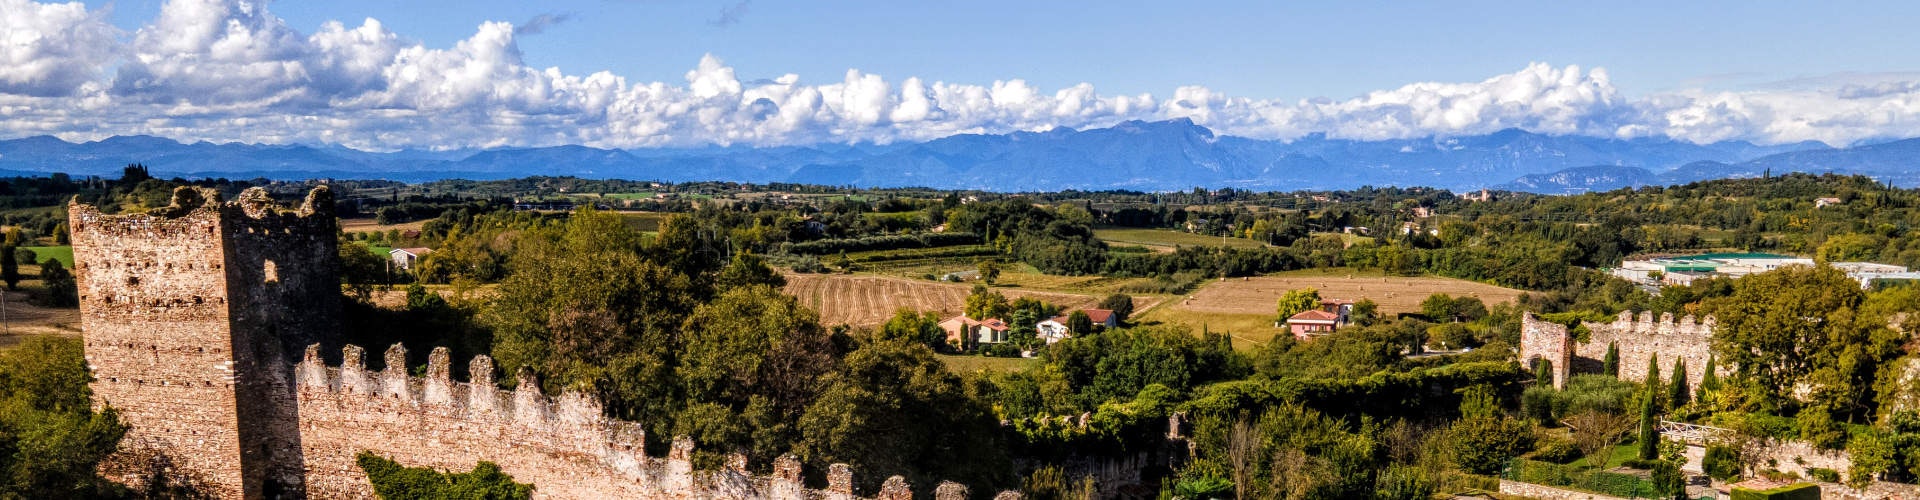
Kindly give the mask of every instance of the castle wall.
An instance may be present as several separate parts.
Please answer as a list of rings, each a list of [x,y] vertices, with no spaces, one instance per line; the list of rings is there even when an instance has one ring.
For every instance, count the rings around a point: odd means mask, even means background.
[[[744,471],[745,457],[736,457],[728,469],[706,472],[692,470],[692,440],[677,438],[668,457],[656,458],[644,455],[645,434],[637,424],[604,418],[599,403],[586,396],[568,393],[552,399],[541,394],[531,374],[522,372],[518,391],[495,389],[492,361],[483,355],[471,361],[472,384],[451,380],[448,350],[439,347],[430,354],[427,378],[409,377],[404,374],[404,349],[396,344],[385,353],[389,368],[377,373],[365,370],[361,348],[346,346],[340,368],[325,366],[315,345],[295,369],[298,388],[300,440],[308,469],[306,483],[309,498],[370,498],[372,486],[354,459],[360,451],[371,451],[405,465],[465,472],[481,461],[493,461],[517,481],[535,484],[537,497],[665,499],[692,498],[853,499],[851,469],[837,465],[830,472],[828,490],[808,490],[802,483],[798,459],[783,457],[775,462],[773,476],[757,477]],[[875,498],[911,498],[904,479],[892,477]]]
[[[206,489],[228,498],[247,496],[241,469],[239,423],[235,393],[235,352],[228,324],[230,320],[217,201],[189,199],[170,214],[104,215],[92,206],[72,204],[69,210],[86,359],[95,381],[91,384],[95,406],[113,406],[132,427],[124,442],[128,448],[164,452],[181,469],[192,471]]]
[[[1590,333],[1586,342],[1575,341],[1564,325],[1540,320],[1528,313],[1523,318],[1520,358],[1524,364],[1537,357],[1554,361],[1554,385],[1561,388],[1573,373],[1600,373],[1609,344],[1617,347],[1619,354],[1618,377],[1622,380],[1644,382],[1650,357],[1657,354],[1663,381],[1672,381],[1672,364],[1677,360],[1685,360],[1688,387],[1697,388],[1705,374],[1706,366],[1711,356],[1711,339],[1715,321],[1711,316],[1697,322],[1691,315],[1676,319],[1670,314],[1663,314],[1657,321],[1650,312],[1622,312],[1615,321],[1608,323],[1581,323]]]
[[[577,394],[545,397],[530,372],[520,374],[519,391],[498,390],[491,360],[483,356],[470,363],[471,384],[453,381],[447,349],[433,351],[425,378],[407,376],[404,349],[397,345],[387,351],[384,371],[369,372],[360,347],[344,346],[336,369],[322,355],[338,345],[340,311],[336,230],[327,189],[316,188],[297,211],[280,208],[256,188],[225,204],[211,191],[177,188],[172,206],[141,214],[109,215],[76,202],[69,205],[86,354],[96,406],[116,407],[130,428],[120,459],[102,466],[109,478],[136,485],[157,471],[217,498],[369,498],[374,491],[355,457],[367,450],[406,465],[465,472],[481,461],[494,462],[518,481],[535,484],[537,497],[666,499],[703,498],[853,500],[853,471],[842,463],[829,467],[826,490],[806,489],[797,457],[775,459],[772,476],[750,475],[745,457],[734,455],[720,471],[693,471],[691,439],[675,438],[668,458],[652,458],[644,454],[645,436],[638,424],[607,419],[596,400]],[[896,475],[874,492],[874,499],[912,499],[911,485]],[[937,499],[966,499],[967,487],[945,482],[934,489]],[[1020,498],[1004,491],[997,498]]]

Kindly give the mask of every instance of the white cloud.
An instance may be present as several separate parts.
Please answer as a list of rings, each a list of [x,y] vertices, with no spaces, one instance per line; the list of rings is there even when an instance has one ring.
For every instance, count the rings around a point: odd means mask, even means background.
[[[1817,140],[1841,145],[1864,139],[1920,136],[1920,74],[1851,75],[1739,92],[1676,92],[1633,98],[1618,93],[1605,70],[1537,63],[1477,82],[1422,82],[1343,99],[1279,100],[1226,95],[1203,86],[1182,86],[1165,95],[1103,95],[1090,83],[1045,90],[1019,78],[980,85],[888,77],[855,69],[817,84],[792,74],[743,82],[734,69],[712,54],[699,59],[681,82],[633,82],[607,71],[582,75],[528,65],[515,40],[559,21],[537,18],[520,27],[492,21],[449,47],[428,47],[367,18],[355,26],[330,21],[311,34],[302,34],[271,13],[265,0],[167,0],[157,17],[129,36],[80,4],[0,0],[0,116],[0,137],[52,133],[79,140],[135,132],[191,140],[332,143],[371,149],[577,144],[613,147],[925,140],[957,134],[1108,126],[1125,120],[1190,119],[1225,135],[1292,140],[1316,132],[1339,138],[1378,139],[1484,134],[1511,127],[1544,133],[1617,137],[1668,136],[1699,142],[1741,139],[1770,143]]]
[[[102,68],[115,57],[120,44],[119,30],[106,23],[103,12],[89,12],[81,2],[46,4],[23,0],[0,0],[0,93],[34,96],[67,96],[80,92],[101,77]]]

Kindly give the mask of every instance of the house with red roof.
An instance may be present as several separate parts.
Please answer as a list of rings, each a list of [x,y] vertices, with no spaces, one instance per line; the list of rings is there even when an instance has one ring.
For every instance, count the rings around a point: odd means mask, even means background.
[[[1064,314],[1041,321],[1035,325],[1037,335],[1048,344],[1052,344],[1060,340],[1089,332],[1072,332],[1069,323],[1070,314]],[[1118,318],[1111,310],[1090,308],[1079,310],[1086,314],[1097,329],[1113,328],[1118,326]]]
[[[943,321],[938,324],[946,333],[948,344],[964,351],[969,351],[982,344],[1006,343],[1012,326],[999,318],[990,318],[983,320],[977,320],[961,315]]]
[[[1321,302],[1321,308],[1303,311],[1287,318],[1286,323],[1292,335],[1298,339],[1305,340],[1330,333],[1351,322],[1350,315],[1354,301],[1341,299],[1326,299]]]

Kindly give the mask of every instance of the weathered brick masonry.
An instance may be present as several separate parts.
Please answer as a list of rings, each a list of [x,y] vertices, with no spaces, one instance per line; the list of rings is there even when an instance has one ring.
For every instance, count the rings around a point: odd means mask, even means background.
[[[1609,344],[1618,348],[1620,358],[1618,375],[1621,380],[1640,381],[1647,375],[1649,358],[1657,353],[1663,377],[1670,381],[1672,365],[1676,359],[1685,360],[1688,386],[1697,388],[1704,375],[1711,352],[1712,330],[1717,322],[1710,316],[1698,321],[1691,315],[1676,319],[1670,314],[1664,314],[1656,321],[1651,312],[1622,312],[1615,321],[1608,323],[1582,322],[1590,333],[1587,342],[1576,341],[1565,325],[1539,320],[1531,314],[1524,314],[1519,356],[1522,363],[1530,365],[1536,358],[1551,361],[1555,387],[1562,387],[1573,373],[1600,373]]]
[[[170,474],[220,498],[366,498],[373,491],[353,457],[370,450],[408,465],[464,470],[482,460],[493,461],[518,480],[535,483],[537,496],[560,498],[714,498],[853,499],[853,471],[843,465],[831,466],[825,491],[803,486],[799,461],[790,456],[776,459],[771,477],[745,473],[745,457],[735,457],[724,471],[693,471],[691,440],[677,438],[664,459],[644,455],[645,436],[637,424],[607,419],[595,399],[576,393],[547,398],[524,372],[519,392],[496,389],[492,361],[484,356],[471,360],[471,383],[453,381],[446,349],[433,351],[425,378],[405,376],[404,347],[390,347],[383,372],[366,371],[360,347],[338,345],[339,296],[336,230],[330,193],[324,187],[313,190],[296,211],[275,206],[262,190],[249,190],[230,203],[213,192],[184,188],[176,191],[173,206],[141,214],[109,215],[76,201],[69,208],[86,352],[96,404],[116,407],[131,428],[123,449],[170,463]],[[893,476],[872,498],[902,500],[913,497],[905,480]],[[944,482],[934,490],[936,498],[958,500],[968,497],[966,486]],[[341,351],[337,369],[321,356]],[[118,479],[137,483],[141,476],[123,475]],[[995,498],[1018,498],[1005,491]]]

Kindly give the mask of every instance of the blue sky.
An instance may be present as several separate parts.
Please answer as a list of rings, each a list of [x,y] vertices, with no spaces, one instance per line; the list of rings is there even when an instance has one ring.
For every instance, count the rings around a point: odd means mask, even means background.
[[[1902,48],[1920,45],[1920,31],[1904,25],[1920,16],[1920,3],[1854,3],[1841,8],[1781,3],[1317,2],[1013,2],[649,0],[507,1],[356,0],[259,3],[245,0],[129,0],[77,3],[1,0],[0,31],[32,43],[0,47],[1,137],[48,133],[75,140],[138,132],[187,140],[339,144],[368,148],[583,144],[612,147],[920,140],[952,134],[1105,126],[1127,119],[1188,118],[1227,134],[1284,140],[1312,133],[1364,139],[1464,135],[1517,127],[1544,133],[1774,143],[1816,139],[1834,144],[1920,135],[1920,55]]]
[[[1606,67],[1627,94],[1695,87],[1725,88],[1849,72],[1920,71],[1920,52],[1897,48],[1920,46],[1920,33],[1910,21],[1920,18],[1920,2],[1875,2],[1828,6],[1789,2],[1197,2],[1187,7],[1168,2],[925,1],[635,0],[541,1],[334,0],[274,2],[270,8],[295,28],[309,33],[331,19],[353,24],[370,16],[429,46],[446,46],[470,36],[485,21],[524,22],[545,14],[566,18],[540,34],[519,39],[529,65],[583,73],[605,70],[641,80],[674,80],[704,54],[719,55],[750,78],[796,73],[804,77],[835,79],[850,67],[883,75],[981,83],[1019,77],[1049,89],[1087,81],[1118,93],[1164,92],[1181,85],[1202,85],[1231,94],[1260,98],[1343,98],[1417,81],[1473,81],[1535,62]],[[158,13],[161,0],[89,2],[92,6],[114,5],[114,23],[131,31]],[[728,10],[738,11],[736,23],[716,23]]]

